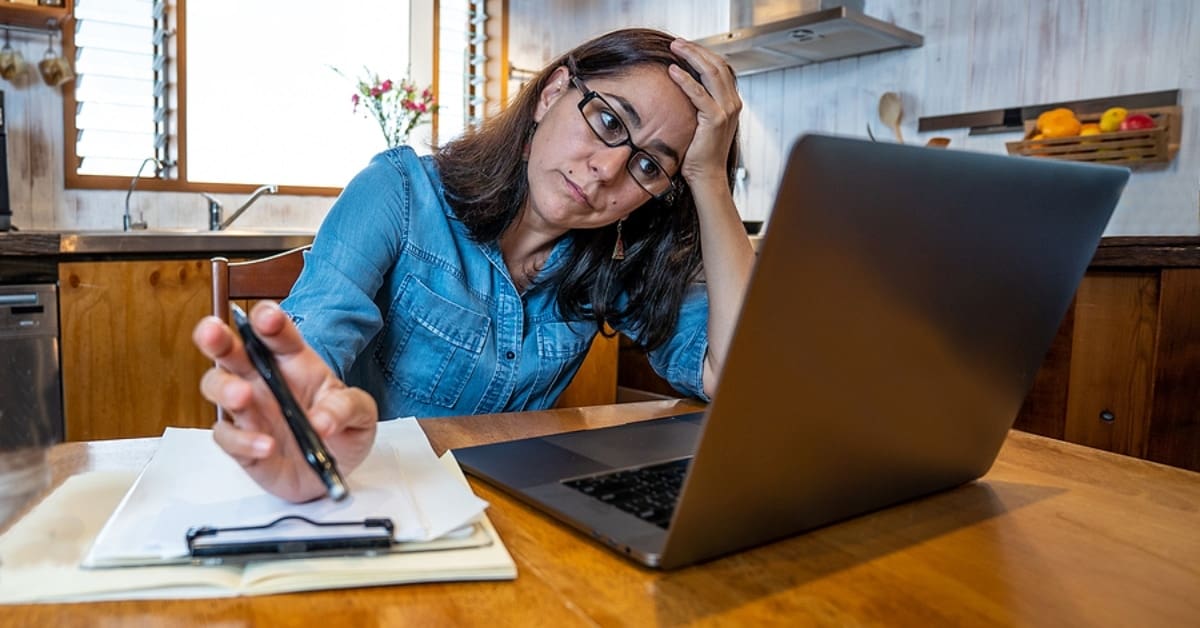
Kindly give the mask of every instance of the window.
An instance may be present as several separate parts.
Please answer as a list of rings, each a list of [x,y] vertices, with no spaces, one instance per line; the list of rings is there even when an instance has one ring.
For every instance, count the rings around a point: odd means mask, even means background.
[[[163,19],[164,4],[144,0],[114,0],[105,2],[81,0],[75,9],[76,27],[74,35],[78,79],[75,90],[75,148],[79,174],[94,175],[134,173],[146,157],[167,158],[165,137],[155,137],[161,128],[156,111],[156,87],[165,87],[165,83],[156,83],[155,68],[162,69],[160,51],[155,48],[155,25]]]
[[[450,138],[482,122],[488,102],[486,86],[489,38],[485,30],[488,17],[485,0],[441,0],[439,8],[440,38],[438,52],[438,94],[441,105],[438,131],[440,137]]]
[[[431,76],[432,59],[410,59],[410,2],[398,0],[302,0],[286,3],[258,0],[77,0],[75,28],[65,42],[75,53],[78,78],[74,89],[65,90],[67,141],[67,182],[70,187],[122,189],[147,157],[158,157],[170,165],[159,179],[138,184],[141,189],[204,191],[242,191],[267,182],[279,185],[288,193],[335,193],[385,145],[373,122],[352,112],[351,95],[364,66],[386,77]],[[415,147],[428,141],[428,131],[412,135]]]

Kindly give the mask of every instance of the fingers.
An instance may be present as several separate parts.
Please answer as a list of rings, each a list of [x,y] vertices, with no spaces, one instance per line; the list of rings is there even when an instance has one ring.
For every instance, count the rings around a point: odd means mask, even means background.
[[[254,367],[243,349],[243,344],[239,334],[215,316],[207,316],[199,322],[193,332],[193,341],[203,354],[234,374],[244,377],[253,377],[255,373]],[[270,350],[280,357],[298,354],[306,347],[304,340],[286,313],[274,301],[260,301],[252,309],[250,317],[252,327]]]
[[[208,316],[200,320],[193,332],[193,342],[204,355],[225,369],[242,377],[249,377],[255,372],[244,350],[239,336],[227,325],[216,316]]]
[[[303,351],[307,346],[302,336],[289,316],[274,301],[264,300],[255,304],[249,315],[252,327],[270,350],[279,357],[294,355]]]
[[[320,397],[309,413],[309,420],[315,430],[324,438],[343,431],[368,428],[376,424],[378,420],[376,403],[372,397],[363,390],[358,388],[340,387]]]
[[[740,111],[741,101],[737,94],[734,76],[730,67],[720,55],[702,46],[683,39],[678,39],[671,43],[671,50],[693,66],[701,76],[702,86],[704,90],[726,115],[735,116]],[[671,77],[691,96],[693,101],[702,111],[706,110],[697,99],[699,95],[688,83],[695,84],[695,80],[685,72],[671,71]]]
[[[243,467],[248,467],[271,456],[275,448],[275,440],[268,435],[257,432],[241,429],[226,421],[219,421],[214,425],[213,432],[214,441]]]

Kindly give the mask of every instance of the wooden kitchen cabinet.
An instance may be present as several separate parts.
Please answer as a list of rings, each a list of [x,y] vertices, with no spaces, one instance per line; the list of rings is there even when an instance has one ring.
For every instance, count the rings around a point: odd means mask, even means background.
[[[166,426],[211,427],[216,411],[199,393],[199,380],[209,364],[191,343],[191,331],[199,319],[211,312],[211,279],[208,258],[194,259],[64,262],[59,265],[62,370],[66,440],[87,440],[161,435]]]
[[[1176,239],[1114,238],[1102,245],[1078,292],[1016,421],[1018,429],[1184,468],[1200,471],[1200,239]]]

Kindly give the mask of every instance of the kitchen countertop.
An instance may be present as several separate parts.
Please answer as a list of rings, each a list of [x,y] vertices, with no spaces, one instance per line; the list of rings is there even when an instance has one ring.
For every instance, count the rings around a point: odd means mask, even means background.
[[[105,231],[25,231],[0,233],[0,256],[52,256],[64,258],[75,256],[125,256],[240,253],[286,250],[312,243],[314,232],[294,230],[249,230],[232,229],[216,232],[189,230]]]
[[[66,258],[77,256],[96,257],[131,257],[151,255],[212,255],[226,253],[281,251],[311,243],[314,236],[313,232],[278,230],[244,230],[234,229],[221,232],[156,230],[128,232],[116,231],[34,231],[0,232],[0,257],[48,256]],[[1091,264],[1093,268],[1181,267],[1200,267],[1200,236],[1122,236],[1103,238]],[[764,236],[750,236],[756,251]]]
[[[1123,268],[1200,267],[1200,236],[1115,236],[1102,239],[1089,267],[1116,269]],[[764,236],[749,236],[755,250],[758,251]]]

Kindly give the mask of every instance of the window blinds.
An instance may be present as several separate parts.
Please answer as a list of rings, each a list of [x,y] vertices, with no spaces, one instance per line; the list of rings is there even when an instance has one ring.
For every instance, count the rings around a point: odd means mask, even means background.
[[[75,140],[79,174],[131,176],[147,157],[168,161],[169,115],[166,40],[165,0],[77,0],[75,5],[76,131]]]
[[[439,7],[439,72],[438,91],[439,107],[438,137],[440,142],[444,142],[460,134],[468,128],[479,125],[483,120],[487,103],[486,93],[487,57],[485,53],[487,18],[484,0],[442,0]]]

